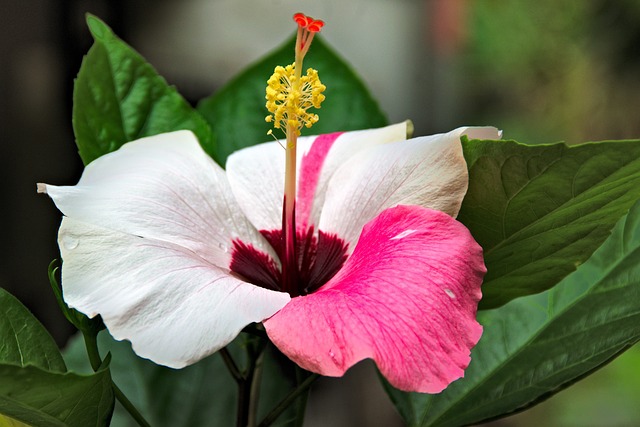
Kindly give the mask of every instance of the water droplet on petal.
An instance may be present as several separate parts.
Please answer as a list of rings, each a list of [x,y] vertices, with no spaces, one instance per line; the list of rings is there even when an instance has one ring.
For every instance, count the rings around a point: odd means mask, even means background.
[[[219,249],[226,253],[228,253],[229,249],[228,248],[225,244],[221,243],[218,244]]]
[[[66,250],[73,250],[77,248],[79,244],[79,242],[77,238],[67,235],[66,235],[62,237],[62,244]]]
[[[444,289],[444,291],[451,299],[455,299],[456,297],[456,295],[449,289]]]

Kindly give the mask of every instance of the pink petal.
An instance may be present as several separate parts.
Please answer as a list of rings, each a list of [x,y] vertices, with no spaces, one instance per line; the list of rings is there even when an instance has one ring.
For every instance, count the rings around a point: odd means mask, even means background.
[[[375,146],[359,152],[343,163],[330,179],[318,227],[323,231],[337,234],[353,247],[363,226],[385,209],[399,204],[423,206],[445,212],[455,217],[459,210],[468,185],[468,173],[460,141],[462,135],[480,136],[498,138],[499,134],[495,128],[460,128],[445,134],[441,134],[416,138],[410,140]]]
[[[480,286],[485,272],[481,249],[464,226],[444,213],[416,206],[399,206],[386,210],[364,227],[356,248],[339,273],[312,295],[295,298],[280,311],[264,323],[269,337],[280,350],[303,368],[328,376],[341,376],[349,367],[366,358],[372,358],[390,383],[401,390],[437,393],[462,376],[470,360],[470,350],[480,338],[482,329],[475,319],[477,304],[481,296]]]
[[[299,172],[296,205],[296,220],[299,228],[306,230],[309,225],[309,219],[313,206],[316,190],[325,160],[334,143],[342,133],[334,133],[317,136],[308,151],[304,154],[300,163]]]

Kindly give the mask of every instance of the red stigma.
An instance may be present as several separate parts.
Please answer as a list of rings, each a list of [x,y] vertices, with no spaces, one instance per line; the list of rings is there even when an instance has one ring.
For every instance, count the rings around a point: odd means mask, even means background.
[[[323,26],[324,24],[325,23],[321,20],[314,20],[308,25],[307,29],[311,32],[319,32]]]
[[[297,13],[293,16],[293,20],[301,27],[304,28],[313,20],[309,17],[308,17],[302,13]]]
[[[316,20],[311,17],[306,15],[302,13],[296,13],[293,17],[294,22],[296,22],[300,28],[306,29],[310,32],[314,33],[319,32],[324,25],[324,22],[321,20]]]

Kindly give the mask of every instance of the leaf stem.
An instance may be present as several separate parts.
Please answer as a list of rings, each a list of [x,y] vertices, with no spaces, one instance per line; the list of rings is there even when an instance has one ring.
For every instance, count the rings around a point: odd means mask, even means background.
[[[298,421],[295,427],[302,427],[304,421],[304,417],[306,410],[307,403],[309,396],[309,386],[304,392],[296,399],[294,404],[296,408],[295,409],[296,414],[302,414],[298,416]],[[307,378],[310,373],[302,368],[301,368],[296,365],[295,370],[296,384],[300,384]]]
[[[139,426],[144,427],[150,427],[150,425],[143,416],[124,394],[112,380],[112,387],[116,398],[119,402],[138,424]]]
[[[120,389],[111,379],[112,388],[115,397],[123,407],[141,427],[150,427],[150,425],[142,415]],[[99,353],[97,342],[97,334],[82,331],[85,343],[87,353],[92,368],[94,372],[98,371],[102,365],[103,361]]]
[[[231,355],[226,347],[223,347],[219,352],[227,368],[237,384],[244,380],[244,376],[237,366]]]
[[[262,421],[257,427],[268,427],[288,408],[290,404],[304,393],[313,383],[320,376],[317,374],[311,374],[277,405]]]
[[[262,356],[267,343],[261,339],[255,339],[247,345],[248,367],[241,375],[238,385],[237,427],[255,427],[255,421],[256,415],[251,412],[257,410],[257,401],[259,392],[260,380],[262,368]]]
[[[97,334],[88,333],[84,331],[82,331],[83,336],[88,357],[92,368],[94,372],[97,372],[102,364],[102,360],[98,350],[97,339]]]

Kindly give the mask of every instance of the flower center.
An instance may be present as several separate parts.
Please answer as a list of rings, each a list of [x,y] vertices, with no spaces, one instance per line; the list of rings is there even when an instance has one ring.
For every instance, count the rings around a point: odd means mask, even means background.
[[[298,231],[296,238],[296,261],[297,280],[294,289],[284,289],[283,274],[292,268],[285,268],[285,243],[282,230],[270,230],[261,232],[274,249],[283,265],[282,270],[278,269],[277,263],[267,254],[237,239],[233,241],[232,259],[230,266],[230,270],[242,279],[258,286],[268,289],[287,292],[293,297],[310,294],[327,282],[340,270],[347,257],[348,244],[336,235],[322,232],[315,233],[312,226],[305,232]]]

